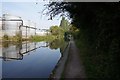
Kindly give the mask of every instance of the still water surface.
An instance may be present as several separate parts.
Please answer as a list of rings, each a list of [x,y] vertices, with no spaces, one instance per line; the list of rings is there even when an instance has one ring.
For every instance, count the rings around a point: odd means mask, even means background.
[[[2,48],[2,56],[1,54],[0,56],[2,59],[2,77],[5,78],[48,78],[50,74],[54,68],[61,56],[60,49],[61,48],[53,46],[51,45],[55,45],[55,43],[41,42],[21,42],[23,43],[12,44],[14,43],[10,44],[11,43],[7,44],[7,43],[2,44],[2,47],[1,46],[0,48]]]

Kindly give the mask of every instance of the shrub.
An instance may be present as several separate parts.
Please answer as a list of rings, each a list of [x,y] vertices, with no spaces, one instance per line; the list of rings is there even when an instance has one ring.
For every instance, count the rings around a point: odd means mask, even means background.
[[[5,40],[9,40],[9,36],[6,34],[5,34],[2,39]]]

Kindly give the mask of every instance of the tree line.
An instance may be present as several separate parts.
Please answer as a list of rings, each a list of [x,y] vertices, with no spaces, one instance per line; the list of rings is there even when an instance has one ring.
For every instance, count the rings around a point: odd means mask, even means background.
[[[65,37],[65,33],[69,32],[70,26],[71,26],[67,19],[64,18],[66,17],[62,17],[61,21],[59,26],[55,25],[56,26],[51,26],[49,31],[50,31],[51,34],[55,36],[59,37],[62,36],[60,37]]]

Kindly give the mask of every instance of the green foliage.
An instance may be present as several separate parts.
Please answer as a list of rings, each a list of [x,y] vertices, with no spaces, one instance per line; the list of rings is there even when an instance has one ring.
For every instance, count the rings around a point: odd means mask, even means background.
[[[80,55],[84,64],[86,71],[87,77],[90,78],[98,79],[99,78],[114,78],[115,80],[119,79],[119,73],[118,75],[119,71],[118,72],[119,67],[117,62],[117,58],[119,57],[115,56],[119,54],[114,54],[116,53],[111,50],[107,53],[106,52],[102,50],[98,50],[94,49],[91,45],[89,45],[87,41],[81,38],[79,39],[78,40],[77,38],[76,43],[80,50]]]
[[[2,39],[4,41],[9,40],[9,36],[5,34]]]
[[[69,32],[73,35],[75,39],[78,38],[79,38],[78,35],[80,32],[80,30],[76,27],[72,25],[70,28]]]
[[[21,41],[22,39],[21,35],[18,33],[16,33],[16,35],[12,37],[5,34],[3,37],[3,41]]]
[[[3,42],[2,44],[4,48],[7,48],[9,45],[9,43],[7,42]]]
[[[120,44],[120,37],[119,35],[120,27],[119,23],[120,19],[120,7],[119,3],[83,3],[59,2],[53,2],[48,5],[49,7],[49,13],[53,15],[52,17],[61,13],[61,12],[65,12],[65,11],[69,13],[69,17],[72,18],[72,24],[77,27],[80,31],[81,32],[76,32],[74,33],[75,39],[76,39],[82,54],[83,54],[83,58],[87,73],[88,73],[88,78],[115,78],[113,79],[117,78],[118,80],[120,72],[118,70],[120,66],[117,65],[119,65],[118,60],[119,62],[120,52],[120,48],[119,50]]]
[[[50,29],[51,34],[56,36],[61,35],[65,34],[64,33],[64,30],[61,28],[57,26],[51,26]]]
[[[32,41],[38,42],[41,41],[51,41],[57,38],[55,37],[57,36],[49,35],[45,36],[41,36],[35,35],[37,36],[31,36],[29,39]]]
[[[20,33],[16,33],[16,34],[13,38],[13,40],[20,41],[22,40],[22,37]]]
[[[62,17],[61,24],[60,22],[60,26],[64,31],[68,31],[70,26],[69,25],[70,23],[64,18],[66,17]]]
[[[12,37],[9,37],[10,42],[11,41],[20,42],[22,41],[22,37],[20,33],[16,33],[16,35]]]

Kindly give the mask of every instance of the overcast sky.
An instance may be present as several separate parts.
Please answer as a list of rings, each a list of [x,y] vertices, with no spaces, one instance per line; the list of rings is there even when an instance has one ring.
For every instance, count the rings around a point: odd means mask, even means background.
[[[46,2],[40,2],[36,4],[36,2],[2,2],[2,14],[4,14],[8,13],[9,14],[18,16],[22,17],[23,20],[29,20],[36,23],[37,24],[37,28],[41,29],[45,29],[48,28],[53,25],[59,25],[60,23],[61,18],[60,17],[56,17],[56,18],[52,20],[48,20],[49,17],[45,15],[44,16],[42,12],[45,7],[44,8],[44,4],[48,3]]]

